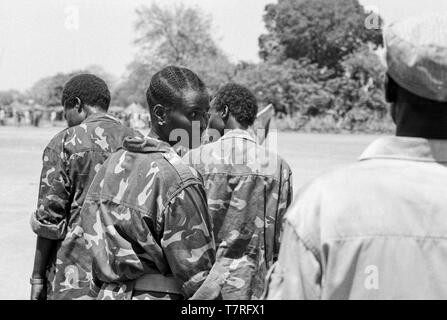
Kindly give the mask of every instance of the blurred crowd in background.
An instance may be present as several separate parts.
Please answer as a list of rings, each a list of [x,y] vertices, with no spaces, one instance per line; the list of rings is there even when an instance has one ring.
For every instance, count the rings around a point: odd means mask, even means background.
[[[36,127],[45,126],[65,126],[64,111],[63,106],[47,108],[36,104],[32,105],[20,104],[12,104],[14,105],[4,106],[0,105],[0,126],[5,126],[9,125],[14,126],[32,126]],[[150,114],[143,106],[133,103],[127,107],[111,106],[108,113],[119,119],[125,126],[137,129],[143,129],[150,128]]]
[[[136,105],[147,107],[145,93],[152,75],[163,67],[170,65],[179,65],[188,67],[199,75],[213,95],[223,83],[234,82],[251,89],[262,107],[273,105],[279,130],[292,130],[304,132],[345,133],[391,133],[394,127],[388,112],[389,107],[384,98],[383,88],[386,70],[382,60],[384,52],[382,30],[383,20],[380,15],[362,6],[358,0],[286,0],[266,5],[264,17],[266,32],[258,38],[260,62],[233,61],[214,39],[212,17],[198,8],[185,5],[167,6],[154,3],[136,10],[135,21],[135,56],[127,67],[125,73],[118,78],[98,65],[91,65],[83,69],[49,75],[40,79],[28,90],[20,91],[16,90],[0,91],[0,107],[17,103],[29,104],[29,100],[50,110],[56,107],[57,119],[61,119],[60,105],[62,90],[67,80],[78,74],[92,73],[105,80],[111,90],[112,106],[116,106],[116,114],[130,126],[142,126],[145,118],[144,113],[131,113],[124,111]],[[47,120],[52,111],[44,111],[43,119]]]

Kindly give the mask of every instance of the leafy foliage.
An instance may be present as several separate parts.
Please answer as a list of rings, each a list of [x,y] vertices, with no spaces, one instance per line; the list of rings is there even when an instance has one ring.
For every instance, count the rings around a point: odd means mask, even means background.
[[[5,91],[0,91],[0,107],[10,106],[12,104],[17,101],[21,103],[25,102],[27,97],[23,94],[17,90],[7,90]]]
[[[280,64],[268,62],[257,65],[249,65],[238,71],[233,81],[241,83],[253,90],[261,105],[273,104],[277,112],[281,112],[285,114],[293,115],[297,113],[305,115],[310,115],[315,114],[315,110],[327,108],[328,98],[323,89],[323,84],[319,79],[323,74],[315,64],[311,64],[308,60],[295,60],[289,59]]]
[[[149,7],[144,6],[136,10],[137,18],[135,25],[135,29],[137,36],[135,43],[139,49],[139,58],[144,62],[150,64],[155,57],[162,64],[185,64],[198,57],[216,57],[220,52],[213,40],[210,33],[211,25],[211,19],[195,7],[187,7],[183,4],[177,5],[171,8],[163,7],[154,3]]]
[[[38,104],[49,107],[61,105],[62,92],[65,84],[73,77],[79,74],[88,73],[92,73],[103,79],[108,85],[111,91],[116,80],[109,74],[100,67],[94,65],[83,70],[75,71],[68,73],[59,73],[55,75],[43,78],[37,81],[29,91],[29,96]]]
[[[341,63],[344,73],[335,77],[331,76],[326,69],[321,68],[305,59],[298,60],[288,59],[281,63],[267,62],[256,65],[250,65],[238,70],[235,80],[253,89],[262,106],[273,102],[277,114],[281,113],[287,117],[281,127],[292,129],[315,128],[317,123],[323,126],[323,131],[361,131],[376,122],[380,122],[387,118],[388,108],[383,95],[383,83],[385,70],[376,54],[367,47],[362,47],[347,56]]]
[[[181,5],[166,7],[154,4],[139,8],[136,13],[136,55],[119,83],[99,67],[90,67],[86,69],[105,79],[112,91],[112,105],[126,106],[132,103],[146,104],[145,94],[153,74],[165,66],[173,64],[188,67],[197,73],[212,91],[231,81],[247,86],[254,92],[262,107],[272,103],[279,118],[278,127],[286,129],[329,132],[354,131],[382,132],[390,130],[391,125],[383,92],[385,70],[374,50],[382,44],[381,30],[372,30],[365,27],[365,20],[368,14],[357,0],[278,0],[277,3],[266,6],[264,18],[267,33],[259,38],[261,62],[256,64],[244,62],[231,63],[212,37],[212,23],[211,18],[195,7]],[[85,71],[78,71],[67,74],[62,73],[39,80],[30,91],[30,96],[38,103],[48,106],[59,105],[63,86],[71,76]],[[0,103],[10,103],[12,94],[7,92],[0,92]]]
[[[370,42],[375,45],[382,45],[381,31],[364,27],[368,15],[357,0],[279,0],[277,4],[267,5],[264,20],[268,33],[260,37],[260,56],[265,60],[281,61],[287,59],[295,59],[306,58],[322,67],[333,68],[339,70],[340,66],[339,62],[347,55],[353,52],[364,44]]]
[[[187,7],[182,4],[169,8],[160,6],[153,3],[150,7],[142,7],[137,10],[137,20],[135,24],[137,35],[135,42],[138,49],[137,54],[133,62],[129,65],[125,79],[119,85],[113,96],[113,103],[126,105],[135,101],[145,106],[145,94],[153,74],[165,66],[170,65],[182,65],[194,70],[213,92],[224,83],[230,80],[234,72],[234,67],[215,42],[211,34],[212,26],[210,18],[195,7]]]

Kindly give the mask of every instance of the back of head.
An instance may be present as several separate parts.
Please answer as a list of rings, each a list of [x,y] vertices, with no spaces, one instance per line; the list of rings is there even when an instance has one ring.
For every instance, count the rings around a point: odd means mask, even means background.
[[[388,79],[386,88],[388,101],[392,103],[392,111],[393,117],[398,127],[398,134],[425,137],[447,137],[447,131],[444,127],[447,119],[447,15],[429,14],[403,20],[392,24],[388,27],[384,34],[387,56],[386,56]]]
[[[146,93],[146,97],[149,108],[151,112],[156,105],[162,105],[166,107],[176,108],[176,107],[181,106],[184,98],[184,93],[189,90],[207,93],[206,87],[202,80],[194,72],[189,69],[175,66],[168,66],[158,72],[152,77],[150,85]]]
[[[389,75],[387,75],[387,87],[388,93],[387,100],[390,102],[395,102],[399,101],[412,106],[415,108],[420,108],[428,110],[428,111],[436,109],[443,109],[447,110],[447,101],[438,101],[426,98],[413,93],[406,89],[400,85]]]
[[[94,107],[98,107],[106,111],[107,111],[110,105],[111,97],[110,92],[104,80],[92,74],[83,74],[72,77],[64,86],[62,97],[62,105],[66,106],[75,105],[80,100],[83,105],[88,105]]]
[[[447,102],[441,102],[424,98],[414,94],[401,86],[393,79],[388,74],[386,88],[387,96],[387,100],[392,103],[391,112],[393,119],[397,126],[397,136],[407,136],[422,137],[436,139],[445,139],[447,136]]]
[[[252,126],[257,116],[258,108],[256,98],[252,92],[247,88],[241,85],[233,83],[230,83],[219,89],[214,98],[214,105],[219,112],[226,107],[228,107],[230,113],[238,123],[245,127]]]

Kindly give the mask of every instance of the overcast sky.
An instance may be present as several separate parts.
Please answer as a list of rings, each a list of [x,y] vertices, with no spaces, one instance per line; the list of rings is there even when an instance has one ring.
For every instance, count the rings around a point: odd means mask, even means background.
[[[132,25],[135,19],[134,9],[143,4],[149,4],[148,0],[0,0],[0,90],[12,88],[27,89],[41,77],[52,75],[60,71],[67,72],[94,64],[100,65],[116,76],[122,76],[126,66],[132,59],[135,50],[132,44],[134,37]],[[234,60],[258,61],[258,36],[264,32],[262,17],[265,5],[276,0],[183,0],[187,4],[193,4],[201,7],[203,11],[212,15],[214,23],[214,34],[224,51]],[[375,5],[386,21],[390,21],[428,11],[447,12],[447,0],[360,0],[363,5]],[[178,2],[180,0],[157,0],[163,4]],[[77,12],[80,18],[76,21]]]

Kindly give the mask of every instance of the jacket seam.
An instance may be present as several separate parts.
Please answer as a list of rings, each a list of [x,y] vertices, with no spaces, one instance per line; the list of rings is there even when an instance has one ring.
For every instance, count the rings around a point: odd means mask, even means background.
[[[281,179],[279,179],[275,176],[277,175],[267,175],[252,173],[246,174],[242,173],[240,174],[232,174],[229,176],[236,177],[246,177],[250,176],[265,177],[269,177],[273,179],[274,181],[279,182],[280,182]],[[209,172],[211,173],[206,173],[202,174],[203,176],[212,175],[224,175],[228,176],[229,174],[225,172]]]

